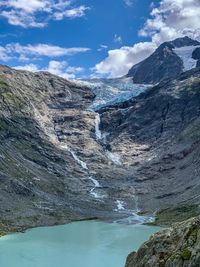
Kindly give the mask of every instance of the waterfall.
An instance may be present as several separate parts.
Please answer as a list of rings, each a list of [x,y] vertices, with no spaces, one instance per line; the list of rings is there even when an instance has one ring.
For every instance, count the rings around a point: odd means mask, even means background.
[[[87,164],[83,161],[80,159],[78,157],[74,151],[69,148],[66,144],[62,144],[61,147],[71,153],[71,154],[74,159],[83,169],[88,170]]]
[[[77,155],[76,155],[74,151],[70,150],[69,151],[73,157],[83,169],[88,170],[87,164],[83,161],[79,159]]]
[[[100,116],[97,112],[96,114],[95,121],[95,128],[96,140],[101,140],[102,138],[102,134],[100,129],[100,125],[101,121]]]
[[[87,178],[92,181],[94,185],[94,187],[90,190],[90,194],[94,196],[96,198],[101,198],[101,196],[96,193],[95,190],[96,188],[100,188],[101,187],[98,181],[92,177]]]
[[[141,224],[149,222],[153,222],[155,218],[155,216],[151,214],[149,215],[143,215],[137,214],[141,211],[140,210],[138,206],[138,200],[137,196],[134,195],[135,205],[135,209],[133,210],[129,210],[125,209],[124,205],[125,203],[124,201],[116,200],[116,202],[117,208],[113,210],[116,212],[122,212],[124,211],[131,215],[129,215],[129,217],[124,218],[116,221],[114,221],[118,223],[133,224]]]
[[[101,129],[100,131],[100,126],[101,120],[100,116],[97,112],[96,114],[95,121],[95,130],[96,140],[98,141],[104,139],[104,144],[105,142],[105,136],[107,135],[102,134]],[[106,155],[113,163],[117,165],[121,165],[120,155],[116,154],[118,153],[113,153],[107,150],[106,151],[105,150],[106,154]]]
[[[116,200],[117,209],[113,210],[116,211],[125,210],[124,206],[124,202],[119,200]]]
[[[98,181],[92,177],[89,177],[89,181],[90,179],[94,184],[96,188],[97,188],[101,187]]]

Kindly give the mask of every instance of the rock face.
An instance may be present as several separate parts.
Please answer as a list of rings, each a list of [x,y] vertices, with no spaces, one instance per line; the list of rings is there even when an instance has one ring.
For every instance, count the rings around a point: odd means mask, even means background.
[[[128,73],[127,77],[133,77],[133,83],[153,84],[157,83],[165,79],[171,78],[172,79],[177,77],[183,72],[185,68],[188,70],[193,67],[197,67],[199,65],[199,61],[197,62],[194,61],[194,65],[190,66],[190,64],[184,62],[185,60],[190,62],[192,59],[199,60],[195,57],[198,52],[194,52],[194,58],[192,53],[198,45],[200,47],[200,43],[187,37],[179,38],[175,40],[170,42],[166,42],[159,46],[153,54],[149,57],[143,61],[136,65],[132,67]],[[189,66],[186,65],[189,64]]]
[[[109,132],[107,138],[107,142],[112,151],[120,155],[123,163],[127,166],[132,167],[133,173],[132,183],[137,193],[139,206],[144,211],[157,210],[183,203],[198,204],[200,200],[199,191],[199,177],[200,167],[199,156],[200,136],[199,132],[200,126],[199,114],[200,100],[200,73],[199,69],[195,69],[181,74],[178,79],[165,81],[154,87],[149,89],[136,98],[109,108],[101,110],[101,125],[102,131]]]
[[[0,182],[0,229],[2,233],[42,225],[62,223],[72,220],[96,217],[100,218],[121,217],[118,213],[117,200],[131,199],[126,204],[126,215],[135,209],[136,205],[134,198],[135,186],[131,185],[132,169],[121,166],[121,163],[117,156],[108,151],[102,143],[99,127],[98,114],[87,110],[93,101],[95,96],[90,89],[45,72],[35,73],[14,70],[5,66],[0,66]]]
[[[125,267],[143,267],[141,266],[150,267],[200,267],[200,218],[198,217],[181,223],[173,225],[174,226],[161,232],[155,234],[145,243],[141,246],[137,253],[135,252],[131,253],[128,257]]]
[[[71,219],[78,219],[87,217],[71,207],[72,201],[79,202],[82,197],[78,193],[83,187],[84,195],[91,187],[91,183],[81,179],[84,173],[75,161],[68,150],[62,147],[62,142],[68,134],[68,129],[73,123],[69,110],[77,120],[74,124],[78,124],[83,133],[87,123],[87,128],[86,132],[93,127],[93,115],[88,112],[82,112],[90,103],[95,96],[86,88],[77,87],[72,83],[47,73],[42,73],[34,74],[27,72],[22,72],[13,70],[5,66],[0,66],[0,135],[1,139],[0,146],[0,203],[0,220],[1,230],[5,232],[38,225],[61,223]],[[76,132],[76,125],[74,125],[73,131]],[[76,186],[76,193],[73,192]],[[67,126],[64,130],[65,123]]]
[[[200,67],[200,47],[196,48],[193,52],[192,57],[193,59],[197,60],[197,67]]]

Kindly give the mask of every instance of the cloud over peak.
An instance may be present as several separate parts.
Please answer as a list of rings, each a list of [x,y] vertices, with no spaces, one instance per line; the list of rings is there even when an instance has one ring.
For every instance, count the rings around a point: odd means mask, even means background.
[[[151,14],[151,18],[147,19],[147,20],[143,28],[139,32],[140,35],[145,37],[149,36],[152,37],[152,41],[159,44],[162,42],[170,40],[179,37],[187,35],[192,38],[196,39],[200,39],[200,22],[199,18],[200,10],[200,0],[161,0],[159,7],[153,7]]]
[[[150,37],[152,42],[145,42],[136,44],[132,47],[122,47],[118,49],[108,51],[108,55],[106,59],[96,65],[94,69],[95,69],[97,75],[106,75],[110,77],[113,77],[125,75],[132,66],[142,60],[149,56],[155,49],[159,45],[163,42],[171,40],[179,37],[188,36],[194,39],[200,40],[200,21],[199,17],[200,11],[200,0],[161,0],[158,6],[152,5],[152,9],[150,14],[150,18],[147,19],[145,24],[143,28],[139,31],[139,35],[143,37]],[[125,1],[128,3],[130,1]]]

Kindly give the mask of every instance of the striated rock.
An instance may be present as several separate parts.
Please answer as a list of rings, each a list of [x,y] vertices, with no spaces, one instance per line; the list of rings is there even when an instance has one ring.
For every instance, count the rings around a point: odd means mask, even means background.
[[[89,88],[45,72],[36,73],[14,70],[5,66],[0,66],[0,177],[0,229],[6,232],[20,230],[25,228],[43,225],[61,224],[73,220],[98,217],[102,218],[119,217],[130,214],[130,210],[134,210],[136,204],[134,199],[129,196],[135,192],[134,186],[129,184],[132,176],[132,169],[123,167],[115,161],[112,153],[108,154],[102,140],[98,140],[96,133],[96,120],[97,114],[88,110],[94,99],[95,95]],[[115,211],[118,197],[123,200],[127,199],[126,210],[123,215]],[[111,182],[114,178],[115,182]]]
[[[133,167],[133,177],[132,181],[137,193],[139,206],[143,211],[158,210],[179,205],[189,204],[199,204],[200,199],[199,192],[199,183],[200,161],[199,163],[200,136],[199,132],[200,126],[199,114],[200,98],[200,73],[199,69],[195,69],[182,74],[176,80],[167,80],[152,88],[143,93],[139,96],[123,103],[110,107],[101,110],[102,131],[108,132],[107,141],[114,152],[117,151],[123,160],[124,165]]]
[[[137,252],[133,252],[127,257],[127,261],[125,267],[143,267],[141,266],[150,267],[200,267],[200,218],[196,217],[178,224],[175,224],[170,228],[155,234],[146,242],[141,246]]]

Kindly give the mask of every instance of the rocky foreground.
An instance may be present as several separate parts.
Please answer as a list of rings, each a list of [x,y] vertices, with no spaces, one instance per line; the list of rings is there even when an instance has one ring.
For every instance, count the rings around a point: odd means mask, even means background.
[[[197,217],[178,224],[176,224],[172,227],[161,232],[155,234],[145,243],[141,246],[137,253],[133,252],[128,256],[127,261],[125,267],[200,267],[200,217]]]

